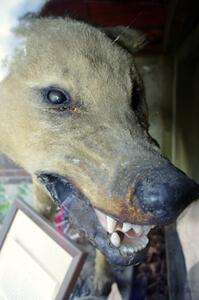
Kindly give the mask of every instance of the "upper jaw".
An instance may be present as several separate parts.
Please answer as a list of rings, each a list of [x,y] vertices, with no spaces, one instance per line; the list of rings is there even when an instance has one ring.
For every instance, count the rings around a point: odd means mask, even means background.
[[[106,256],[109,260],[112,263],[120,265],[128,265],[137,263],[143,253],[148,242],[147,235],[152,226],[136,226],[132,224],[126,223],[123,224],[118,222],[109,216],[99,211],[94,209],[87,197],[66,178],[57,174],[47,173],[39,173],[37,176],[38,180],[44,185],[57,205],[63,207],[66,211],[67,209],[70,222],[81,230],[83,230],[88,240]],[[104,215],[108,223],[104,224],[101,220],[101,215]],[[117,240],[120,235],[120,244]],[[131,227],[135,229],[126,230]],[[128,235],[131,235],[130,239]],[[115,222],[115,227],[113,226]]]

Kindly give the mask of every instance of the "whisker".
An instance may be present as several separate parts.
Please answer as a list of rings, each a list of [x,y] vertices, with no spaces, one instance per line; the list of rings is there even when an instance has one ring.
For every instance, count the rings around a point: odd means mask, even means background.
[[[119,39],[121,35],[127,31],[127,29],[129,29],[134,23],[138,18],[139,17],[143,14],[143,10],[142,10],[134,17],[129,25],[125,26],[123,30],[122,29],[120,33],[112,42],[112,44],[115,44]]]

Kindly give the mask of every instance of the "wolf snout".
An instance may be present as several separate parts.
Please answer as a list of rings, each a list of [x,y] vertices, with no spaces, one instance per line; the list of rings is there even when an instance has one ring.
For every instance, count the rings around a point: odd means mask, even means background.
[[[151,213],[153,220],[154,224],[165,224],[173,222],[184,209],[193,201],[199,198],[199,185],[194,181],[177,168],[170,164],[164,165],[166,166],[156,168],[152,170],[148,171],[147,175],[142,176],[141,180],[138,180],[135,187],[135,195],[140,207],[144,213]]]

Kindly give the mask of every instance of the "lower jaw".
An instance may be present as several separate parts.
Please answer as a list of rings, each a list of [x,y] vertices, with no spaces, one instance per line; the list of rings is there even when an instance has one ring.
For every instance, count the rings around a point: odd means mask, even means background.
[[[69,181],[64,177],[54,174],[43,174],[38,175],[38,178],[42,184],[44,184],[46,188],[50,193],[57,205],[68,211],[68,215],[70,220],[73,225],[83,231],[90,242],[104,254],[111,263],[125,266],[135,264],[138,262],[143,255],[146,249],[144,249],[138,253],[131,253],[131,251],[126,253],[121,253],[119,249],[111,245],[109,237],[98,220],[95,211],[88,198],[83,194],[78,189],[69,187],[68,186]],[[56,188],[60,183],[62,190],[66,190],[66,193],[60,195]]]
[[[120,251],[120,250],[110,245],[110,244],[107,239],[105,240],[99,235],[97,236],[96,237],[94,241],[90,240],[93,245],[102,252],[103,255],[106,256],[107,260],[111,263],[116,265],[125,266],[134,265],[140,262],[146,258],[146,256],[147,248],[144,249],[136,253],[129,253],[129,255],[124,256]]]
[[[67,200],[62,202],[61,207],[68,209],[69,216],[71,223],[82,231],[83,231],[86,237],[91,243],[94,247],[98,249],[107,259],[110,263],[123,266],[127,266],[136,264],[143,260],[146,256],[146,247],[140,251],[133,253],[130,251],[125,253],[119,248],[114,247],[110,242],[109,236],[102,226],[98,220],[97,216],[94,209],[91,205],[88,199],[83,199],[82,193],[79,197],[75,195],[69,205]]]
[[[99,222],[102,226],[107,234],[107,238],[109,245],[112,250],[118,250],[120,257],[117,262],[118,264],[120,259],[123,263],[121,264],[133,264],[138,262],[143,256],[146,251],[146,247],[149,241],[147,236],[150,231],[154,226],[146,225],[142,226],[133,224],[125,223],[118,223],[113,219],[107,215],[95,209],[96,214]],[[108,220],[105,219],[109,219],[109,222],[113,220],[115,228],[113,231],[106,232],[111,228],[108,229]],[[119,243],[114,246],[114,241],[112,238],[114,234],[119,238]],[[132,228],[137,230],[141,230],[139,233],[134,231]],[[125,227],[127,230],[122,231]],[[129,226],[131,228],[128,230]]]
[[[93,208],[88,201],[81,201],[81,213],[77,216],[76,211],[80,211],[79,204],[80,203],[76,197],[75,197],[71,203],[71,208],[70,206],[69,212],[71,223],[82,231],[83,231],[86,237],[91,243],[97,249],[106,257],[109,262],[116,265],[127,266],[136,264],[141,261],[146,257],[146,248],[136,253],[126,253],[125,255],[117,248],[113,246],[110,242],[109,237],[106,231],[102,227],[98,221],[97,217]],[[63,208],[65,203],[62,203]],[[87,219],[89,215],[89,220]]]

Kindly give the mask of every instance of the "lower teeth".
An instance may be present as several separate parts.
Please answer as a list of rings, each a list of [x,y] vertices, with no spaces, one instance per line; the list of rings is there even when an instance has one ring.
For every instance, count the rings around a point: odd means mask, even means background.
[[[125,246],[122,245],[119,250],[120,250],[120,253],[124,256],[132,256],[136,251],[132,248]]]
[[[114,246],[118,248],[119,248],[121,242],[120,237],[117,232],[113,232],[110,238],[110,240],[113,245]]]
[[[116,231],[111,234],[110,239],[111,244],[115,247],[119,249],[122,255],[126,256],[130,256],[136,252],[146,247],[149,241],[147,236],[146,235],[150,230],[151,229],[150,226],[147,226],[147,232],[145,231],[142,236],[137,236],[137,239],[132,240],[133,245],[129,244],[131,245],[126,244],[125,246],[125,241],[123,241],[124,243],[122,244],[122,238],[121,233],[122,233],[125,235],[122,231],[116,232]],[[127,243],[131,241],[131,240],[129,237]]]
[[[98,216],[99,221],[104,229],[110,234],[110,241],[113,246],[117,248],[118,248],[122,255],[127,256],[131,256],[136,252],[144,248],[145,248],[148,243],[148,239],[147,236],[149,232],[154,226],[148,225],[142,225],[132,224],[125,222],[122,224],[117,222],[116,220],[109,216],[104,214],[96,209],[97,218]]]

